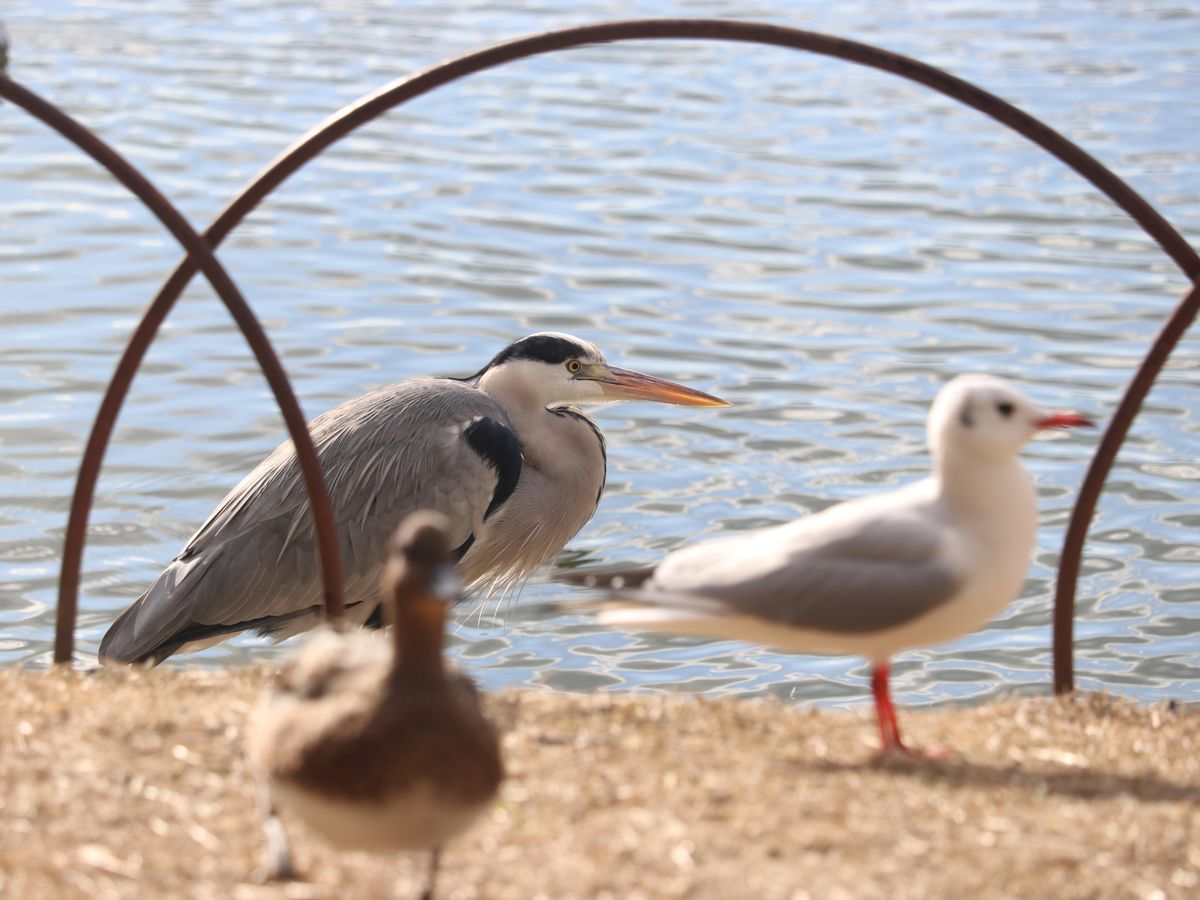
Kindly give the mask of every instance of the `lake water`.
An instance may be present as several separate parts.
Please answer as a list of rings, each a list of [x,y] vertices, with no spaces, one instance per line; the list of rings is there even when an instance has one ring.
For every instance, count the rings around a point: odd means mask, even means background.
[[[363,129],[290,180],[227,242],[220,255],[268,327],[310,417],[346,398],[408,375],[470,373],[511,338],[542,329],[568,330],[596,341],[614,362],[696,385],[734,401],[728,410],[687,410],[628,403],[596,412],[609,443],[609,486],[598,513],[568,549],[586,563],[647,562],[694,538],[771,523],[922,476],[924,411],[938,386],[955,372],[988,371],[1018,378],[1039,401],[1107,416],[1186,280],[1136,226],[1072,172],[980,115],[888,75],[790,51],[711,42],[601,45],[511,65],[434,92]],[[1193,240],[1200,236],[1200,8],[1180,2],[964,2],[801,4],[740,3],[198,2],[7,0],[13,76],[61,104],[133,158],[199,227],[285,145],[340,106],[393,79],[465,50],[550,27],[638,15],[708,15],[773,21],[868,40],[952,70],[1044,118],[1124,176]],[[0,110],[0,663],[48,662],[60,545],[76,465],[101,392],[135,319],[180,255],[156,222],[93,164],[17,109]],[[187,292],[135,383],[103,472],[85,562],[79,651],[92,655],[107,625],[177,551],[218,499],[284,435],[268,391],[226,314],[200,279]],[[1200,699],[1200,363],[1193,335],[1181,344],[1134,428],[1099,506],[1080,583],[1079,683],[1137,697]],[[787,655],[744,645],[608,631],[553,606],[565,591],[533,584],[516,602],[462,611],[454,652],[487,685],[706,691],[846,703],[868,696],[861,660]],[[1032,443],[1025,456],[1040,488],[1042,525],[1024,596],[982,633],[900,657],[894,676],[903,703],[927,703],[1047,689],[1052,581],[1065,522],[1098,434],[1071,433]],[[280,652],[245,638],[177,664],[236,665]]]

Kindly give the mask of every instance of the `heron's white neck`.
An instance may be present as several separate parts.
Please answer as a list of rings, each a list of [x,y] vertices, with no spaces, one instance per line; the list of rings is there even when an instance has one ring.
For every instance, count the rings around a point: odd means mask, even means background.
[[[519,481],[512,495],[487,523],[460,565],[460,572],[467,583],[488,575],[518,581],[528,576],[541,564],[557,555],[593,514],[605,480],[606,466],[602,442],[584,417],[552,412],[537,398],[522,390],[520,383],[505,379],[481,380],[477,386],[503,408],[521,447],[524,460]]]
[[[597,439],[586,424],[576,419],[551,412],[533,388],[520,379],[488,378],[486,373],[478,384],[479,389],[496,401],[505,411],[521,446],[526,463],[548,474],[564,470],[572,471],[581,458],[591,459],[598,453]]]

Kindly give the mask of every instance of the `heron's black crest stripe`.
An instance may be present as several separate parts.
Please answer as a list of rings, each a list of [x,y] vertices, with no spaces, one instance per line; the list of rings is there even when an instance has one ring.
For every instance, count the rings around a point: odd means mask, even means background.
[[[514,342],[502,350],[486,365],[467,380],[477,379],[490,369],[512,360],[528,359],[554,365],[565,363],[569,359],[582,357],[587,352],[585,347],[577,342],[553,335],[531,335]]]
[[[522,470],[522,457],[519,442],[510,428],[488,417],[477,417],[464,429],[463,435],[468,444],[496,472],[497,480],[491,501],[485,513],[485,520],[508,499],[516,488]]]
[[[555,414],[573,417],[585,423],[593,433],[598,443],[604,466],[602,481],[596,497],[596,502],[598,505],[606,483],[607,469],[606,441],[603,434],[593,420],[578,410],[570,407],[558,407],[548,410]]]

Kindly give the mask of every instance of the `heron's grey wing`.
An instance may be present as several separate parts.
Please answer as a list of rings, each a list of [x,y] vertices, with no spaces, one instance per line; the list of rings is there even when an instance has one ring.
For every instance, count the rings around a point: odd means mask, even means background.
[[[440,511],[450,519],[453,544],[467,544],[495,502],[513,491],[520,472],[519,447],[501,407],[483,393],[461,382],[439,379],[419,379],[392,385],[339,405],[310,423],[337,519],[347,603],[373,599],[389,536],[405,514],[421,507]],[[114,623],[101,646],[101,656],[122,660],[143,658],[190,629],[205,636],[250,627],[265,628],[316,608],[321,601],[320,572],[309,503],[291,441],[280,446],[228,495],[149,590]]]
[[[953,599],[966,578],[949,551],[952,538],[940,525],[908,508],[882,509],[864,505],[823,513],[795,523],[694,545],[671,555],[657,570],[638,597],[665,606],[675,606],[709,614],[749,615],[804,630],[849,634],[883,630],[909,622]]]

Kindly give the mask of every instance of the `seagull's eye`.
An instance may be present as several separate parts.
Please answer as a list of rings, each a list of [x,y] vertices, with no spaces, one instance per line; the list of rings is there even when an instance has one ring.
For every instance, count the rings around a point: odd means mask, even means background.
[[[574,374],[580,372],[583,366],[581,362],[577,359],[571,359],[566,364],[566,368],[569,373]]]
[[[1007,401],[1004,401],[997,403],[996,408],[1000,415],[1006,418],[1010,417],[1013,413],[1015,408],[1013,403]]]

